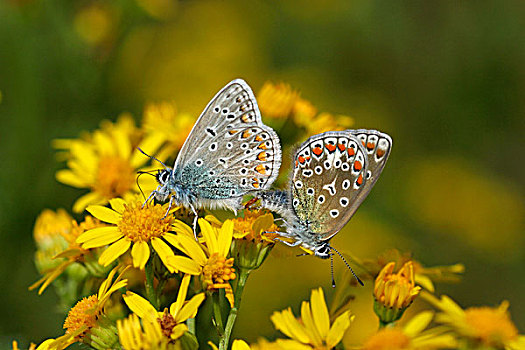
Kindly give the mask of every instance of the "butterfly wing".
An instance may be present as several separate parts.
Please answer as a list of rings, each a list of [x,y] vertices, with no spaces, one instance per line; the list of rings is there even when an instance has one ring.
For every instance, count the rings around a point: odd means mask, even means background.
[[[358,199],[366,183],[365,176],[367,172],[368,162],[366,152],[359,139],[353,134],[347,131],[332,131],[313,136],[303,143],[294,156],[294,170],[290,186],[292,195],[292,209],[302,224],[307,226],[309,231],[316,235],[318,239],[325,240],[329,239],[345,225],[358,207],[352,204]]]
[[[278,175],[281,162],[281,151],[279,138],[271,128],[263,124],[254,94],[249,86],[242,79],[235,79],[216,94],[203,111],[181,149],[174,165],[174,173],[186,183],[196,195],[203,198],[218,199],[238,197],[252,191],[269,188]]]

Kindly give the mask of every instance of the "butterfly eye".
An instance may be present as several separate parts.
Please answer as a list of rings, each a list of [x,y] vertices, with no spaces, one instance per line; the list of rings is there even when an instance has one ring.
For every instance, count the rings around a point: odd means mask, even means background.
[[[159,170],[158,174],[157,175],[157,181],[162,184],[166,183],[168,180],[169,176],[169,172],[166,170]]]

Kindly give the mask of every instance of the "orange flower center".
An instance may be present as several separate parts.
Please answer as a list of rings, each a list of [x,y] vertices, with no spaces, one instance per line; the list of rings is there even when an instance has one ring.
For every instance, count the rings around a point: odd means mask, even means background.
[[[236,278],[235,271],[233,267],[234,258],[225,259],[217,253],[213,253],[208,260],[208,262],[203,268],[203,278],[205,283],[209,289],[221,288],[227,282]]]
[[[479,338],[486,346],[499,346],[515,339],[518,335],[517,329],[510,319],[506,309],[485,307],[472,307],[465,310],[465,322],[475,331],[475,337]]]
[[[100,158],[95,182],[93,186],[94,191],[98,192],[105,198],[112,198],[121,196],[131,189],[135,180],[135,171],[128,161],[116,156],[104,156]]]
[[[366,342],[363,347],[364,350],[395,350],[410,349],[410,338],[406,335],[400,330],[395,328],[384,328],[375,334],[370,338]]]
[[[137,202],[133,202],[127,206],[122,214],[122,219],[117,225],[120,231],[131,240],[135,242],[149,241],[154,237],[161,237],[165,234],[170,231],[174,219],[172,215],[166,216],[166,208],[160,205],[156,205],[152,206],[148,205],[142,208],[142,204]]]
[[[86,331],[92,328],[96,325],[97,319],[100,313],[97,307],[99,301],[96,295],[91,295],[93,296],[86,297],[81,300],[70,310],[62,328],[66,329],[66,334],[70,334],[78,331],[81,327],[85,326],[86,330],[77,336],[77,340],[78,339],[82,338]]]
[[[173,329],[177,324],[174,317],[170,314],[167,308],[166,308],[163,313],[161,318],[157,318],[157,321],[161,327],[161,331],[168,339],[172,339],[170,337],[172,333]]]
[[[417,296],[420,290],[420,286],[415,286],[413,266],[411,260],[410,262],[405,263],[398,273],[393,273],[395,263],[390,263],[385,266],[376,279],[374,289],[374,295],[377,300],[384,305],[391,308],[395,307],[399,309],[407,307]]]

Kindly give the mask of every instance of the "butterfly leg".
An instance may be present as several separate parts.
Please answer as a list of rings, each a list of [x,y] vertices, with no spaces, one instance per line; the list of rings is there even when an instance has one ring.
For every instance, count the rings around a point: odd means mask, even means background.
[[[171,195],[169,203],[168,208],[163,218],[164,219],[166,218],[172,207],[173,202],[175,197]]]
[[[197,230],[198,214],[194,206],[190,204],[191,205],[189,205],[194,215],[193,226],[193,231],[195,239],[198,241],[197,234]]]
[[[144,203],[143,203],[141,208],[145,208],[143,207],[149,202],[151,198],[155,195],[156,191],[152,191],[150,195],[147,198]]]
[[[290,247],[294,247],[300,245],[302,242],[298,240],[296,240],[296,241],[292,243],[282,240],[278,238],[274,238],[276,239],[274,240],[285,244]]]

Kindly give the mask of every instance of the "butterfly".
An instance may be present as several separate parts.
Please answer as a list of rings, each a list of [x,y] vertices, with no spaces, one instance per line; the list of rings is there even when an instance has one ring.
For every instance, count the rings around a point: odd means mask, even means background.
[[[352,217],[360,205],[367,196],[384,168],[392,147],[392,140],[389,135],[375,130],[358,130],[332,131],[312,136],[299,147],[293,158],[293,168],[288,191],[265,191],[259,195],[262,207],[275,211],[283,217],[286,229],[281,235],[293,239],[293,243],[283,242],[291,246],[299,245],[313,252],[316,256],[325,259],[331,257],[334,250],[346,262],[342,255],[330,245],[330,239],[340,231]],[[358,277],[354,274],[358,281],[362,284]]]
[[[230,82],[216,94],[208,104],[196,122],[181,149],[172,168],[166,166],[155,175],[159,186],[150,195],[146,201],[147,203],[152,197],[160,201],[170,201],[169,207],[174,203],[192,210],[195,216],[194,227],[195,233],[197,216],[196,209],[205,207],[211,209],[220,208],[229,209],[235,212],[241,207],[242,197],[249,193],[269,188],[278,175],[281,162],[281,150],[279,137],[274,130],[262,123],[261,116],[255,97],[251,89],[244,80],[237,79]]]

